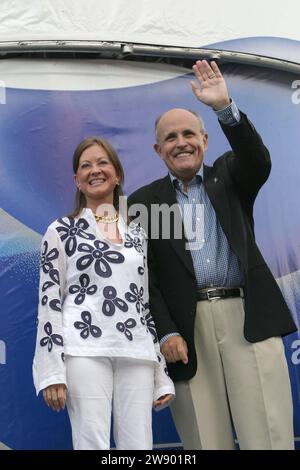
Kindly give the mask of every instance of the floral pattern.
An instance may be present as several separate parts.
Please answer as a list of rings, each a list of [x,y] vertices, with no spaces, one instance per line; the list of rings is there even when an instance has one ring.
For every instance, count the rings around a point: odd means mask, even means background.
[[[90,312],[84,310],[81,314],[82,321],[78,321],[74,322],[74,327],[77,329],[82,330],[80,334],[80,335],[83,339],[87,339],[88,338],[90,334],[95,338],[99,338],[102,334],[102,332],[100,328],[92,324],[92,318]]]
[[[54,344],[58,346],[63,346],[63,339],[61,335],[55,334],[52,331],[52,326],[50,322],[47,322],[44,326],[44,330],[47,336],[43,337],[40,341],[40,345],[44,348],[47,344],[48,346],[48,351],[51,352],[53,348],[53,344]]]
[[[79,244],[78,249],[79,252],[88,253],[77,260],[76,266],[79,271],[82,271],[86,269],[93,263],[96,274],[102,277],[107,278],[112,275],[112,270],[109,264],[116,264],[123,263],[125,258],[122,254],[116,251],[109,249],[109,245],[106,243],[98,240],[94,241],[94,246],[84,243]]]
[[[40,264],[41,268],[45,274],[49,273],[49,271],[54,268],[53,267],[52,261],[53,261],[58,258],[59,254],[58,250],[55,248],[51,249],[48,253],[48,243],[45,239],[43,246],[41,254]]]
[[[135,249],[138,253],[142,253],[143,252],[142,243],[139,237],[133,237],[133,239],[130,235],[126,234],[125,239],[126,240],[124,244],[124,245],[126,248],[130,248],[134,247]]]
[[[77,284],[71,285],[69,288],[69,292],[72,294],[78,293],[77,294],[75,298],[75,304],[78,305],[82,304],[84,302],[86,295],[91,295],[95,294],[97,290],[97,286],[95,284],[90,286],[89,287],[90,281],[90,277],[86,274],[82,274],[79,278],[79,285]]]
[[[136,305],[136,309],[138,313],[142,313],[141,312],[143,308],[143,300],[144,288],[140,286],[140,290],[135,283],[131,283],[129,287],[131,291],[132,292],[126,292],[125,297],[128,302],[135,303]]]
[[[42,288],[42,292],[45,292],[46,290],[54,285],[55,285],[55,283],[50,281],[46,281],[45,283],[44,281]]]
[[[140,223],[137,224],[133,222],[132,224],[132,221],[129,225],[130,230],[132,234],[136,236],[140,236],[144,234],[145,233]]]
[[[95,240],[95,235],[85,232],[89,227],[88,223],[85,219],[81,218],[76,222],[74,218],[69,218],[61,219],[63,218],[57,220],[61,225],[56,228],[62,242],[65,242],[65,248],[66,254],[70,257],[75,253],[77,246],[77,237],[83,238],[89,240]]]
[[[49,303],[50,308],[54,311],[61,312],[61,303],[59,299],[51,299]],[[48,296],[46,295],[45,294],[42,298],[41,303],[43,306],[47,305],[48,301]]]
[[[145,313],[145,315],[144,316],[147,327],[151,334],[153,338],[153,342],[156,343],[158,342],[158,338],[155,325],[154,320],[149,310]]]
[[[121,311],[126,312],[128,311],[128,306],[125,301],[118,297],[117,298],[117,293],[116,289],[112,286],[106,286],[103,290],[103,295],[105,299],[103,303],[102,310],[103,314],[107,316],[113,316],[116,310],[116,307],[120,309]]]
[[[132,318],[130,318],[124,322],[118,322],[116,325],[117,330],[120,332],[125,334],[126,338],[130,341],[134,340],[133,339],[133,336],[130,330],[130,329],[134,328],[137,324],[135,320]]]

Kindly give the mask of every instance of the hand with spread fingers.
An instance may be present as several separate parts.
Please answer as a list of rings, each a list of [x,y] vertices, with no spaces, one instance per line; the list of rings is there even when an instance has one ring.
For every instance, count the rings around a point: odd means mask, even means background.
[[[66,401],[67,389],[65,384],[54,384],[47,387],[43,390],[43,396],[45,401],[47,405],[53,409],[55,411],[59,412],[59,411],[64,409]]]
[[[216,111],[223,109],[230,105],[230,99],[229,97],[226,83],[221,73],[217,64],[213,61],[209,63],[205,60],[198,60],[193,67],[193,70],[198,83],[191,82],[192,89],[197,99],[203,103],[211,107]]]
[[[186,342],[179,334],[172,336],[164,342],[161,348],[161,351],[165,358],[167,363],[174,363],[181,360],[184,364],[188,364],[188,350]]]

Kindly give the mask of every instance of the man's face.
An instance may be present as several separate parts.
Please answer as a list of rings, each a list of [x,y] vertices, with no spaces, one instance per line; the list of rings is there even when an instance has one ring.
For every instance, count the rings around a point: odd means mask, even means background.
[[[196,116],[184,109],[173,109],[164,114],[160,120],[157,127],[157,142],[154,146],[155,150],[167,166],[172,174],[184,182],[190,181],[201,167],[203,161],[204,153],[208,146],[208,135],[201,130],[200,123]]]

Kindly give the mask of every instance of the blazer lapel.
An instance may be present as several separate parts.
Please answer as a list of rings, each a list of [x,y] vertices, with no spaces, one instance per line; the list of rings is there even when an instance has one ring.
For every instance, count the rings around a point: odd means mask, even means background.
[[[175,190],[168,174],[164,179],[162,179],[160,184],[153,195],[156,200],[158,204],[167,204],[169,207],[174,206],[176,214],[175,219],[177,220],[181,220],[183,237],[178,238],[174,238],[174,234],[171,233],[170,242],[177,255],[178,255],[188,270],[194,275],[194,271],[192,259],[190,252],[186,247],[187,243],[184,233],[181,215],[178,203],[177,203]]]
[[[228,197],[226,197],[227,193],[225,185],[224,178],[215,171],[213,167],[208,167],[204,164],[204,183],[205,189],[214,208],[218,219],[226,236],[229,242],[231,239],[231,217],[229,204]]]

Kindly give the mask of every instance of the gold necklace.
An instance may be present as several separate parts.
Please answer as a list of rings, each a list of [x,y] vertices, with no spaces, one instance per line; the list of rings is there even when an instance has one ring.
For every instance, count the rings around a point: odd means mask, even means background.
[[[118,221],[119,217],[118,213],[115,213],[114,216],[101,216],[94,213],[93,214],[95,218],[97,223],[98,222],[113,223]]]

